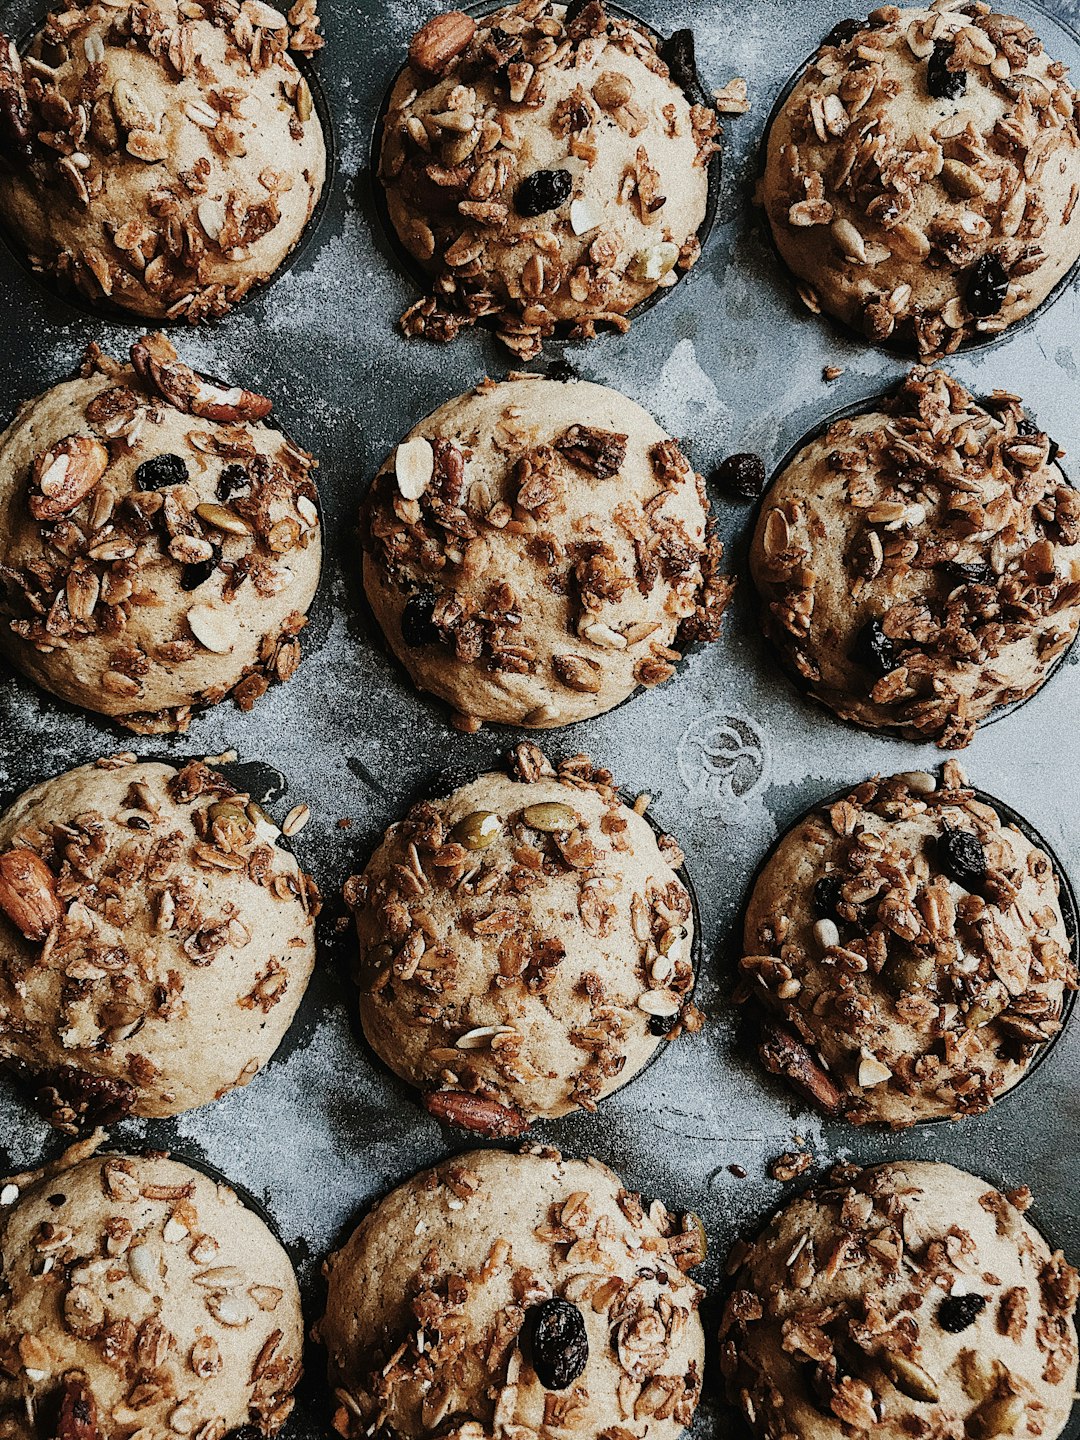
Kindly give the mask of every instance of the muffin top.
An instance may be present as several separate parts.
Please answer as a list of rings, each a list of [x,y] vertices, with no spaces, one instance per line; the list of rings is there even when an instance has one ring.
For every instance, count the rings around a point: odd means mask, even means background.
[[[1080,628],[1080,497],[1056,464],[1057,446],[1029,420],[1016,396],[997,393],[981,405],[956,380],[941,371],[919,368],[869,412],[836,422],[801,449],[765,495],[749,556],[765,630],[802,686],[846,720],[948,747],[967,745],[977,725],[997,707],[1027,697],[1041,685]]]
[[[21,62],[13,41],[0,36],[0,69],[7,98],[0,151],[7,164],[0,176],[0,214],[36,269],[76,288],[91,301],[105,301],[141,316],[195,320],[223,314],[257,283],[270,278],[297,243],[324,186],[326,146],[308,85],[290,54],[319,48],[315,0],[299,0],[287,16],[262,0],[111,0],[108,5],[73,1],[50,15]]]
[[[262,420],[272,408],[269,398],[209,382],[183,364],[161,334],[144,337],[132,347],[133,366],[120,365],[91,346],[82,374],[26,404],[0,440],[0,651],[51,693],[143,733],[186,729],[193,707],[216,703],[230,693],[248,709],[274,679],[288,680],[300,661],[299,633],[317,586],[321,562],[321,533],[310,457]]]
[[[602,713],[627,698],[638,685],[653,686],[671,677],[685,644],[716,638],[732,584],[720,571],[722,547],[712,530],[704,486],[675,443],[640,406],[602,385],[527,377],[499,384],[487,381],[432,413],[399,445],[371,486],[364,507],[364,578],[367,595],[388,642],[417,685],[451,703],[465,729],[490,721],[544,729]]]
[[[263,1435],[275,1435],[293,1409],[292,1393],[301,1373],[303,1326],[297,1285],[288,1257],[266,1226],[227,1185],[165,1157],[103,1155],[64,1161],[4,1186],[0,1225],[0,1430],[17,1440],[121,1440],[135,1432],[219,1437],[248,1425]]]
[[[981,1179],[941,1163],[901,1161],[865,1169],[839,1167],[823,1182],[787,1204],[752,1244],[737,1243],[728,1262],[732,1285],[721,1327],[721,1360],[730,1399],[745,1414],[756,1437],[833,1440],[869,1432],[886,1440],[909,1440],[913,1436],[965,1436],[986,1440],[1055,1439],[1069,1420],[1077,1369],[1076,1306],[1078,1275],[1023,1216],[1032,1199],[1026,1188],[1003,1194]]]
[[[361,1016],[366,1037],[390,1068],[426,1093],[425,1104],[437,1116],[485,1133],[519,1133],[531,1117],[556,1116],[595,1104],[638,1072],[667,1038],[701,1023],[690,1003],[694,923],[690,895],[675,872],[684,859],[676,843],[620,801],[611,777],[578,755],[555,770],[535,746],[519,745],[510,775],[488,774],[443,799],[416,803],[404,821],[392,826],[362,875],[349,884],[360,940]]]
[[[769,133],[762,197],[780,254],[803,285],[801,293],[812,311],[823,309],[878,343],[893,342],[924,355],[948,354],[966,340],[1001,331],[1039,306],[1080,255],[1080,130],[1065,66],[1051,57],[1027,23],[979,5],[877,8],[866,22],[844,21],[831,33],[784,103]]]
[[[597,1162],[564,1160],[555,1151],[516,1155],[486,1150],[467,1153],[416,1176],[382,1200],[328,1264],[328,1300],[319,1335],[329,1354],[329,1382],[340,1403],[334,1423],[342,1437],[362,1437],[378,1422],[405,1440],[417,1440],[438,1430],[461,1437],[558,1432],[589,1440],[619,1432],[672,1440],[692,1421],[700,1391],[705,1342],[697,1310],[702,1292],[684,1273],[704,1256],[697,1220],[685,1216],[682,1229],[657,1201],[646,1212],[615,1174]]]
[[[179,770],[170,765],[115,757],[73,770],[27,790],[0,818],[0,1062],[30,1081],[49,1120],[68,1131],[88,1120],[113,1120],[129,1113],[160,1118],[201,1106],[250,1081],[273,1053],[297,1010],[313,967],[318,894],[291,854],[276,845],[279,832],[224,776],[193,760]]]
[[[626,312],[696,262],[707,205],[709,158],[717,147],[718,122],[714,110],[694,102],[675,81],[656,38],[633,20],[610,16],[598,2],[568,8],[542,0],[523,0],[477,21],[457,10],[437,15],[418,30],[391,95],[384,124],[380,172],[392,224],[406,250],[430,278],[430,296],[409,309],[402,319],[404,331],[444,342],[481,316],[492,316],[500,337],[521,359],[535,356],[558,322],[567,322],[577,337],[590,337],[599,323],[626,329]]]
[[[978,1114],[1019,1081],[1035,1055],[1061,1028],[1065,992],[1076,987],[1077,977],[1058,897],[1058,881],[1048,856],[969,789],[955,761],[949,761],[940,785],[924,771],[864,782],[845,797],[805,815],[779,842],[755,884],[744,923],[743,990],[767,1009],[763,1028],[762,1059],[823,1109],[858,1123],[883,1122],[899,1127],[924,1118]]]

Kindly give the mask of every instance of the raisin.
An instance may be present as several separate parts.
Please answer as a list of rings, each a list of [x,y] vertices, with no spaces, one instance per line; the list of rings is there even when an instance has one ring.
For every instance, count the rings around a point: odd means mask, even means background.
[[[250,475],[245,467],[237,463],[231,463],[224,468],[219,478],[216,489],[217,498],[223,502],[228,501],[235,492],[250,485]]]
[[[951,69],[949,65],[954,53],[954,41],[942,39],[936,42],[932,53],[927,62],[927,86],[930,96],[936,99],[956,99],[967,91],[967,75],[964,69]]]
[[[980,318],[986,318],[999,313],[1006,299],[1009,282],[1009,277],[999,257],[991,251],[979,258],[969,271],[965,291],[966,305],[971,314]]]
[[[141,463],[135,473],[136,483],[141,490],[153,490],[186,483],[188,479],[188,466],[181,456],[170,454],[161,454]]]
[[[692,29],[681,29],[676,31],[667,39],[662,42],[659,48],[659,55],[668,67],[670,77],[674,83],[688,95],[698,92],[701,88],[696,65],[695,40]]]
[[[572,189],[572,176],[568,170],[538,170],[529,175],[519,184],[515,193],[515,206],[520,214],[527,217],[537,216],[552,210],[563,204],[570,196]]]
[[[437,598],[435,591],[426,589],[415,592],[407,602],[401,616],[401,632],[405,644],[411,648],[420,648],[442,642],[442,636],[432,617]]]
[[[967,890],[977,889],[986,878],[987,865],[984,847],[978,838],[971,832],[946,826],[938,842],[937,850],[939,864],[946,875]]]
[[[953,1295],[946,1298],[939,1307],[937,1313],[937,1322],[942,1329],[951,1334],[959,1333],[971,1326],[988,1303],[983,1295],[973,1294]]]
[[[880,678],[889,674],[897,667],[898,661],[892,640],[884,632],[880,621],[876,618],[866,622],[856,636],[850,657],[858,664]]]
[[[532,1314],[532,1352],[533,1368],[544,1389],[560,1391],[567,1389],[585,1370],[589,1354],[588,1336],[582,1314],[576,1306],[560,1298],[551,1298],[534,1307]]]
[[[204,561],[187,564],[182,567],[180,578],[181,589],[185,591],[192,591],[198,588],[208,580],[215,572],[220,564],[221,556],[220,546],[213,546],[214,554]]]
[[[739,499],[751,500],[760,495],[766,480],[764,462],[757,454],[743,452],[728,456],[717,468],[713,476],[717,484]]]
[[[815,884],[813,894],[814,907],[820,918],[841,919],[837,912],[837,907],[842,897],[842,881],[839,876],[831,874],[821,877]]]
[[[668,1016],[655,1015],[650,1017],[648,1027],[651,1034],[655,1036],[663,1036],[669,1034],[679,1022],[681,1017],[679,1013]]]
[[[971,562],[943,561],[939,567],[952,585],[992,585],[995,580],[995,573],[989,563],[976,561]]]
[[[835,47],[848,43],[865,28],[865,22],[854,19],[846,19],[837,23],[824,39],[823,46]]]

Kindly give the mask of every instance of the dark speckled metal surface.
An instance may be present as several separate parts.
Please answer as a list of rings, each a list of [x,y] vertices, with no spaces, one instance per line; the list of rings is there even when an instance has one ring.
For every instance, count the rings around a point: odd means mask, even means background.
[[[191,364],[273,395],[281,424],[319,456],[328,545],[327,567],[301,671],[245,715],[226,704],[196,720],[186,738],[135,740],[136,751],[185,757],[226,751],[271,762],[289,781],[278,815],[303,798],[314,815],[294,846],[329,898],[317,975],[280,1054],[248,1089],[178,1121],[119,1126],[119,1144],[162,1147],[217,1167],[265,1207],[299,1264],[311,1320],[319,1311],[318,1262],[373,1199],[420,1167],[461,1146],[418,1109],[357,1038],[347,943],[333,934],[339,888],[407,798],[449,768],[457,775],[490,767],[516,735],[490,730],[466,738],[447,728],[445,711],[413,694],[374,638],[358,601],[355,514],[361,492],[388,449],[429,409],[511,363],[490,336],[478,331],[445,350],[403,341],[394,322],[413,292],[377,228],[367,167],[372,125],[412,29],[435,8],[395,0],[321,0],[328,45],[315,61],[334,118],[340,169],[319,231],[297,265],[234,316],[177,340]],[[947,1159],[1003,1185],[1032,1184],[1038,1222],[1080,1263],[1080,1032],[1076,1021],[1032,1079],[981,1119],[884,1135],[820,1121],[760,1070],[742,1046],[730,1003],[729,931],[762,853],[806,806],[871,772],[935,766],[937,752],[852,731],[797,696],[758,638],[744,581],[719,644],[690,658],[675,681],[594,722],[546,737],[552,753],[587,750],[630,791],[654,795],[653,814],[685,844],[703,912],[706,957],[697,995],[711,1022],[702,1034],[682,1041],[597,1113],[537,1127],[539,1136],[573,1154],[598,1154],[638,1189],[703,1214],[711,1246],[704,1278],[714,1288],[729,1241],[776,1206],[784,1188],[766,1177],[767,1162],[803,1136],[821,1165],[840,1156],[866,1162],[901,1156]],[[705,472],[732,450],[758,450],[770,468],[823,415],[881,390],[904,372],[902,360],[862,347],[798,308],[749,203],[761,130],[778,90],[827,29],[850,12],[843,0],[641,0],[640,13],[660,29],[695,28],[701,72],[710,86],[747,76],[753,111],[728,122],[718,219],[699,266],[624,336],[560,350],[585,378],[615,385],[651,409]],[[1080,882],[1075,741],[1080,683],[1076,654],[1024,708],[980,732],[964,759],[972,780],[1028,817]],[[1080,300],[1075,285],[1031,326],[951,363],[973,390],[1016,389],[1067,451],[1080,451]],[[0,252],[0,418],[73,368],[89,339],[122,354],[139,331],[90,317],[50,295]],[[46,698],[6,671],[0,674],[0,800],[55,771],[132,744],[128,737]],[[0,1171],[29,1166],[61,1146],[7,1082],[0,1080]],[[1055,51],[1080,72],[1080,0],[1018,4]],[[731,564],[743,574],[749,510],[716,501]],[[294,1434],[315,1435],[325,1414],[315,1353]],[[39,17],[39,0],[0,0],[5,28],[24,34]],[[725,1425],[711,1392],[693,1432],[709,1436]],[[826,386],[821,369],[834,363],[845,373]]]

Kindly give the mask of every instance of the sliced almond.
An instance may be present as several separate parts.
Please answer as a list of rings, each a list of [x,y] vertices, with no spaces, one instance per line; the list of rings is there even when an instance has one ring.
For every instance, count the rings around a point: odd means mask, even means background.
[[[434,452],[431,443],[423,437],[415,437],[398,445],[395,456],[395,473],[399,491],[406,500],[419,500],[426,491],[434,474]]]
[[[637,1007],[647,1014],[660,1017],[669,1017],[677,1014],[681,1007],[682,1002],[679,996],[669,989],[648,990],[637,998]]]
[[[864,1047],[861,1051],[861,1056],[857,1076],[858,1083],[861,1088],[869,1088],[885,1082],[891,1078],[893,1072]]]
[[[198,605],[189,610],[187,620],[192,633],[204,648],[216,654],[228,654],[234,649],[234,643],[230,635],[230,627],[225,617],[209,605]]]

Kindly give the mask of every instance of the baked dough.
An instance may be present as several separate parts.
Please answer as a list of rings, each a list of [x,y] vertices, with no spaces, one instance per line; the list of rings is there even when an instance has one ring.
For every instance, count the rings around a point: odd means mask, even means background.
[[[124,0],[106,5],[74,0],[49,17],[22,62],[12,41],[0,36],[0,82],[8,99],[4,107],[0,215],[37,270],[86,296],[150,319],[181,318],[191,322],[225,313],[258,283],[270,279],[297,244],[321,194],[326,174],[326,146],[308,84],[290,54],[319,48],[315,0],[300,0],[286,16],[263,0]]]
[[[1029,24],[985,7],[886,7],[877,8],[869,20],[842,22],[825,42],[784,103],[769,131],[762,197],[780,254],[800,282],[805,304],[835,316],[877,343],[892,342],[924,355],[949,354],[965,341],[1000,332],[1036,309],[1080,257],[1080,129],[1065,66],[1048,54]]]
[[[670,678],[686,644],[715,638],[734,583],[720,572],[723,549],[713,530],[705,489],[678,447],[642,408],[607,387],[528,376],[499,384],[489,381],[445,404],[412,430],[374,480],[364,504],[364,584],[377,621],[416,685],[453,705],[460,728],[477,729],[484,720],[544,729],[600,714],[626,699],[638,685],[653,686]]]
[[[504,1431],[527,1438],[552,1431],[593,1440],[617,1427],[658,1440],[673,1440],[692,1419],[700,1392],[704,1345],[697,1309],[703,1291],[681,1271],[702,1258],[701,1238],[692,1220],[681,1231],[661,1204],[646,1212],[615,1174],[597,1162],[564,1160],[555,1152],[515,1155],[488,1149],[469,1153],[413,1177],[381,1202],[328,1264],[328,1300],[320,1337],[329,1354],[329,1382],[339,1403],[334,1426],[345,1440],[357,1440],[382,1423],[403,1440],[419,1440],[435,1431],[462,1439]],[[554,1309],[577,1344],[557,1356],[536,1336],[545,1301],[549,1325]]]
[[[292,1392],[301,1374],[303,1327],[297,1284],[288,1257],[265,1225],[226,1184],[167,1158],[101,1154],[24,1177],[5,1187],[0,1219],[0,1434],[7,1440],[121,1440],[137,1432],[218,1439],[242,1426],[273,1436],[293,1410]]]
[[[317,587],[321,563],[321,533],[311,457],[261,420],[272,408],[266,397],[209,382],[182,364],[161,334],[144,337],[131,348],[135,366],[118,365],[92,346],[81,374],[26,404],[0,440],[0,652],[49,692],[144,734],[187,729],[194,708],[219,702],[230,693],[247,710],[274,680],[288,680],[300,661],[299,635]]]
[[[73,770],[29,789],[0,819],[0,1060],[29,1079],[48,1118],[69,1131],[87,1120],[112,1120],[127,1113],[158,1118],[197,1108],[252,1080],[278,1047],[303,996],[314,962],[318,894],[291,854],[275,844],[279,830],[220,774],[199,761],[175,766],[112,758]]]
[[[599,323],[626,330],[628,312],[697,261],[708,196],[708,164],[719,128],[715,111],[688,98],[660,56],[656,39],[634,20],[609,15],[598,2],[570,8],[524,0],[476,20],[458,10],[436,15],[413,36],[406,65],[393,88],[384,124],[380,172],[392,224],[402,244],[430,279],[431,294],[405,311],[404,332],[446,342],[478,318],[491,315],[502,341],[522,359],[532,358],[561,321],[579,338],[592,336]]]
[[[516,751],[512,775],[488,774],[442,799],[420,802],[388,832],[361,876],[349,883],[360,938],[361,1017],[366,1038],[386,1064],[425,1094],[431,1112],[474,1129],[514,1134],[533,1117],[554,1117],[595,1104],[637,1074],[666,1039],[702,1023],[692,1004],[694,921],[689,893],[675,871],[684,858],[676,843],[620,801],[611,777],[579,755],[555,771],[534,745]]]
[[[1055,1440],[1069,1419],[1077,1370],[1076,1305],[1078,1275],[1023,1216],[1032,1198],[1026,1187],[1003,1194],[983,1180],[944,1164],[901,1160],[864,1170],[845,1165],[780,1211],[752,1244],[737,1243],[729,1261],[731,1288],[721,1328],[721,1360],[729,1397],[762,1440],[846,1440],[869,1432],[883,1440],[909,1440],[913,1436],[968,1436],[980,1440]]]
[[[1061,1029],[1066,992],[1076,988],[1077,972],[1059,901],[1059,880],[1046,853],[971,791],[956,762],[949,761],[939,785],[926,771],[866,781],[846,797],[813,810],[790,829],[764,864],[750,899],[744,924],[743,991],[782,1022],[766,1021],[762,1055],[768,1067],[785,1074],[820,1107],[857,1123],[880,1122],[902,1127],[922,1119],[979,1114],[1022,1079],[1030,1063]]]

